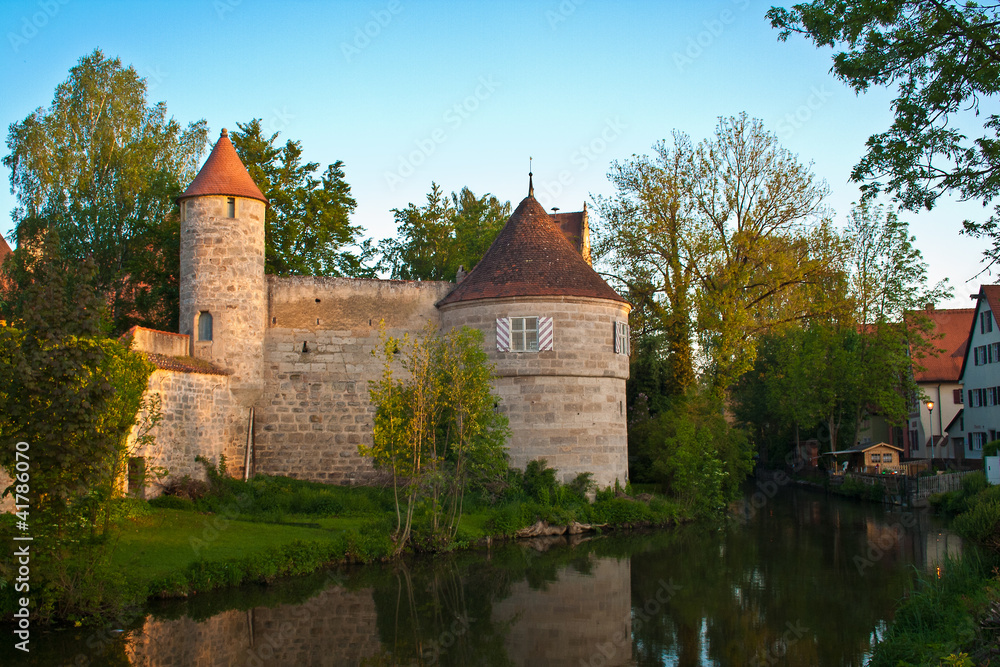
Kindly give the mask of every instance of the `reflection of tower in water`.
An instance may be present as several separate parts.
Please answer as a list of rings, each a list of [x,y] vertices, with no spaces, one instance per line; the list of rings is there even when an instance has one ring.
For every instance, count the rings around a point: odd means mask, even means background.
[[[556,581],[546,583],[539,588],[522,581],[512,587],[511,595],[494,606],[494,620],[514,618],[505,644],[511,662],[516,665],[541,665],[560,666],[598,665],[613,666],[631,664],[632,651],[631,566],[629,559],[592,558],[588,562],[588,570],[584,574],[570,566],[560,570]]]

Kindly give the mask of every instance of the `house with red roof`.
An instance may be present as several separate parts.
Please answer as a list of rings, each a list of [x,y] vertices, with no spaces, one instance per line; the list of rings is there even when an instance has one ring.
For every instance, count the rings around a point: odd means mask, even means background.
[[[333,483],[364,483],[377,477],[369,460],[359,455],[359,445],[371,444],[374,410],[368,398],[368,383],[381,377],[381,362],[375,354],[383,330],[391,336],[419,335],[429,323],[442,330],[465,326],[479,330],[496,372],[493,386],[512,429],[508,445],[512,465],[523,468],[529,461],[544,458],[564,482],[587,471],[601,487],[628,482],[625,384],[629,370],[629,304],[594,271],[590,264],[587,211],[550,214],[535,200],[530,173],[527,193],[479,263],[457,283],[264,275],[265,197],[253,181],[224,130],[203,167],[178,200],[181,221],[179,333],[134,329],[128,336],[157,366],[147,391],[157,397],[163,417],[154,431],[156,446],[137,452],[131,468],[166,467],[171,477],[204,476],[196,455],[217,462],[224,455],[232,472],[244,475],[263,473]]]
[[[914,401],[909,419],[906,445],[908,457],[912,459],[963,459],[965,452],[961,441],[955,442],[948,436],[947,426],[958,417],[964,406],[964,395],[962,390],[961,373],[969,338],[969,330],[976,313],[975,309],[929,309],[919,313],[931,323],[932,331],[928,337],[932,351],[913,351],[913,375],[924,396]]]
[[[972,296],[977,300],[973,318],[968,331],[968,345],[963,357],[960,378],[964,392],[964,407],[960,425],[952,425],[951,431],[955,440],[964,435],[964,458],[981,460],[985,443],[998,439],[1000,432],[1000,327],[997,323],[996,315],[1000,310],[1000,285],[982,285],[978,294]]]

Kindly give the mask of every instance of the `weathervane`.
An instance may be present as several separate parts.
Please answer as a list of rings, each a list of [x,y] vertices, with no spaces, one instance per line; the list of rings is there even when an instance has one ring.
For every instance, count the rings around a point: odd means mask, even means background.
[[[529,198],[534,196],[533,184],[532,179],[533,174],[532,173],[532,157],[529,156],[529,190],[528,194]]]

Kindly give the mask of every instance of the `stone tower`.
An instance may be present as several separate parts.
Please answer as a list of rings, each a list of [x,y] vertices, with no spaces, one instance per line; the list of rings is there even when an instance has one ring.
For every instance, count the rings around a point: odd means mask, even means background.
[[[259,398],[263,387],[263,351],[267,312],[264,260],[266,199],[248,173],[224,128],[220,138],[197,176],[178,200],[181,212],[180,270],[180,334],[191,334],[192,356],[208,361],[231,373],[230,387],[239,402],[248,407]]]
[[[602,487],[626,482],[628,473],[624,385],[629,373],[628,315],[632,307],[598,275],[560,229],[560,224],[535,200],[529,180],[529,190],[476,268],[447,296],[438,303],[443,329],[467,325],[483,332],[488,353],[497,367],[496,389],[512,430],[509,446],[512,465],[523,468],[529,460],[545,458],[565,482],[581,472],[593,472],[595,481]]]

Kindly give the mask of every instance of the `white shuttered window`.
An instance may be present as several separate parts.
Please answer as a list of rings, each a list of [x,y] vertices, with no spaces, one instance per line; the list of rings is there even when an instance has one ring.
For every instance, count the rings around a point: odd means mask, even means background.
[[[497,319],[497,350],[503,352],[529,352],[548,351],[553,349],[553,322],[551,317],[509,317]]]

